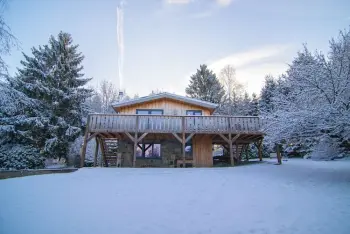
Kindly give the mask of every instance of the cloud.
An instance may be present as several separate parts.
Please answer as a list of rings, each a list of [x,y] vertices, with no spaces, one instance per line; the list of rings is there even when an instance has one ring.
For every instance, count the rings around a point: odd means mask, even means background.
[[[289,50],[293,46],[289,44],[278,44],[276,45],[270,45],[255,49],[243,52],[235,53],[227,56],[207,63],[209,69],[213,70],[218,76],[222,68],[227,65],[233,65],[236,69],[236,75],[238,80],[245,85],[248,92],[251,93],[259,93],[264,81],[264,77],[269,74],[276,76],[281,74],[286,71],[288,67],[287,63],[289,62],[287,58],[292,58],[292,56],[285,56],[287,54],[289,55]]]
[[[245,65],[265,59],[273,57],[283,53],[284,52],[289,48],[292,46],[290,45],[270,45],[260,48],[243,52],[233,54],[208,63],[210,68],[216,72],[220,71],[224,66],[229,64],[233,65],[237,68],[241,67]]]
[[[187,4],[194,1],[192,0],[166,0],[164,1],[168,4]]]
[[[211,16],[213,15],[213,11],[202,11],[204,12],[200,12],[192,14],[190,17],[196,19],[206,18]]]
[[[198,0],[164,0],[165,3],[170,4],[180,5],[184,5],[195,2],[201,2]],[[221,7],[226,7],[232,4],[235,0],[215,0],[216,5],[220,6]],[[203,4],[203,1],[202,2]]]
[[[233,1],[234,0],[216,0],[216,2],[219,6],[224,7],[226,7],[230,5]]]

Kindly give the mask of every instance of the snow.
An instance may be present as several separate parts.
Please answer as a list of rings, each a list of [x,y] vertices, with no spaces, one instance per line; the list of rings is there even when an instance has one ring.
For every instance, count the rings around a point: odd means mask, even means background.
[[[164,169],[148,168],[142,169],[120,168],[85,168],[73,173],[44,175],[0,180],[0,233],[7,234],[34,233],[38,234],[109,233],[192,233],[231,233],[256,233],[307,234],[311,233],[324,234],[348,234],[350,229],[350,160],[332,161],[289,160],[279,167],[271,162],[231,168],[174,168]]]

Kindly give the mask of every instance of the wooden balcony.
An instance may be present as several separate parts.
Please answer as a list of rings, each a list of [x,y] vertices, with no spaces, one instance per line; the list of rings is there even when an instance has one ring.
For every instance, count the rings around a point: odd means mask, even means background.
[[[90,133],[111,132],[131,132],[154,133],[196,133],[219,134],[217,133],[226,134],[230,133],[239,134],[262,134],[262,122],[259,117],[241,116],[178,116],[156,115],[130,115],[108,114],[91,114],[88,118],[88,130]]]

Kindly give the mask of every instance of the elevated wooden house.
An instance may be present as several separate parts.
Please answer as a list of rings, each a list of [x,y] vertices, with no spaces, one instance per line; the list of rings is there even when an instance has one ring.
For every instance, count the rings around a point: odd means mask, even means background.
[[[84,166],[87,142],[95,138],[97,143],[96,148],[94,165],[97,166],[97,150],[102,150],[102,163],[106,166],[115,163],[119,166],[126,167],[181,167],[185,166],[204,167],[213,167],[213,154],[212,148],[213,144],[223,145],[228,151],[230,156],[230,161],[232,165],[241,159],[242,150],[246,148],[250,143],[255,143],[259,149],[259,156],[261,160],[261,146],[263,134],[259,117],[239,116],[223,116],[213,115],[218,104],[168,93],[162,93],[116,103],[112,106],[117,114],[89,114],[81,158],[81,166]]]

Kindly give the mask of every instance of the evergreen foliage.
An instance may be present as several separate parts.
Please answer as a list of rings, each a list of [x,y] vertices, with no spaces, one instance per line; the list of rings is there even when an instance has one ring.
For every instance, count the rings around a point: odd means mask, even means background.
[[[191,76],[189,85],[186,89],[186,94],[191,97],[210,102],[220,104],[225,94],[225,92],[222,86],[214,73],[209,69],[208,69],[207,65],[203,64],[198,68],[196,73]]]

